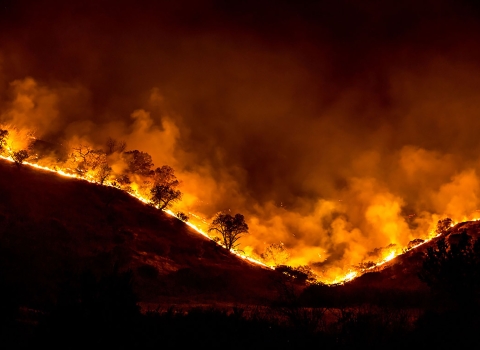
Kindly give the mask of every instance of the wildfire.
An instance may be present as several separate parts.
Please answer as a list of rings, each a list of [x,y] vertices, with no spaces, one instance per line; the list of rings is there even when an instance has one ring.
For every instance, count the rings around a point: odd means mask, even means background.
[[[330,280],[322,282],[328,285],[342,285],[360,276],[365,272],[376,270],[388,262],[394,259],[405,252],[392,249],[386,256],[376,263],[362,271],[355,271],[351,270],[344,274],[340,274]],[[44,166],[35,163],[24,161],[22,164],[38,169],[54,173],[64,177],[72,178],[98,184],[94,177],[88,173],[81,176],[70,169],[62,169],[57,166],[52,167]],[[230,252],[242,259],[269,269],[275,268],[267,265],[261,261],[234,250]],[[220,242],[213,240],[206,232],[196,225],[188,221],[184,223],[192,228],[196,232],[222,246]],[[130,191],[126,191],[131,197],[149,205],[150,201],[139,193],[137,189]],[[415,245],[411,246],[408,250],[414,249],[441,235],[433,230],[429,233],[428,238]],[[168,209],[162,210],[169,215],[177,218],[181,220],[174,212]],[[0,158],[14,163],[12,156],[7,157],[0,155]],[[119,188],[110,182],[105,182],[100,185]],[[452,227],[458,223],[452,221],[449,227]],[[469,221],[478,221],[480,218],[476,218]],[[321,279],[317,275],[317,280]],[[193,214],[194,218],[198,216]]]
[[[91,176],[83,177],[71,172],[56,168],[58,167],[52,168],[25,161],[26,162],[21,163],[32,167],[38,169],[54,173],[64,177],[73,178],[85,181],[92,183],[97,183]],[[271,268],[262,262],[258,260],[235,251],[230,252],[241,258],[255,264],[260,265],[264,267]],[[190,222],[186,222],[184,223],[193,229],[193,230],[207,238],[215,242],[210,236],[201,229],[194,224]],[[126,192],[136,199],[144,203],[148,204],[149,200],[144,197],[136,191]],[[162,210],[169,215],[177,218],[180,220],[177,215],[168,209]],[[0,158],[11,162],[15,162],[11,157],[7,157],[0,155]],[[102,184],[103,186],[116,187],[109,182]],[[218,241],[217,244],[221,245]]]
[[[127,193],[141,202],[152,205],[148,197],[149,183],[140,177],[125,187],[113,180],[113,176],[104,176],[99,173],[103,166],[108,167],[107,155],[84,145],[74,148],[77,153],[70,162],[46,161],[32,157],[33,161],[22,159],[20,163],[27,165],[34,168],[55,173],[61,176],[78,179],[105,186],[114,187]],[[322,277],[316,276],[316,279],[330,285],[343,284],[360,276],[364,273],[378,269],[388,262],[394,259],[408,250],[414,249],[430,241],[439,235],[435,230],[431,230],[426,240],[419,240],[419,243],[402,250],[398,247],[388,246],[376,262],[369,262],[369,266],[354,270],[350,269],[347,273],[339,268],[336,274],[331,271],[328,277]],[[29,148],[28,143],[36,140],[30,132],[20,131],[15,128],[9,127],[9,142],[3,144],[4,154],[9,156],[0,155],[0,158],[13,162],[19,162],[14,156],[20,152],[14,150]],[[162,208],[156,203],[156,209],[162,209],[165,213],[183,221],[196,232],[222,246],[222,243],[211,238],[201,227],[208,223],[201,216],[188,212],[189,216],[193,218],[195,223],[183,219],[179,212],[175,213],[171,209]],[[273,266],[269,266],[263,262],[239,251],[232,250],[231,252],[241,258],[254,264],[273,269]],[[122,143],[116,144],[114,139],[110,145],[112,152],[122,147]],[[98,165],[81,166],[82,162]],[[144,152],[135,151],[140,155]],[[450,225],[457,224],[452,221]],[[123,144],[122,153],[125,146]]]
[[[351,271],[346,274],[342,276],[336,277],[333,281],[325,283],[331,285],[336,285],[343,284],[352,280],[359,276],[359,273],[355,271]]]

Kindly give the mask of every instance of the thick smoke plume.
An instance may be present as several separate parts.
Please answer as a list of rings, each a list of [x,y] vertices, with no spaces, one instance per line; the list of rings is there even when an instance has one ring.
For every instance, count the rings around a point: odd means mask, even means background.
[[[220,210],[244,213],[251,231],[241,239],[241,246],[248,254],[260,256],[271,243],[283,243],[290,256],[289,265],[310,265],[324,278],[331,279],[363,261],[373,260],[407,245],[411,239],[427,237],[437,221],[446,216],[459,220],[475,218],[480,208],[480,146],[478,135],[480,128],[480,54],[475,34],[480,30],[479,9],[468,3],[444,1],[421,5],[409,1],[394,6],[381,3],[264,1],[229,3],[206,1],[144,2],[121,6],[116,2],[84,2],[77,4],[17,1],[8,3],[1,11],[0,64],[1,124],[32,131],[38,139],[65,145],[86,144],[103,148],[108,137],[126,142],[128,148],[150,153],[156,166],[169,165],[175,169],[184,196],[177,209],[194,214],[200,226]],[[120,159],[109,159],[117,170],[125,166]]]

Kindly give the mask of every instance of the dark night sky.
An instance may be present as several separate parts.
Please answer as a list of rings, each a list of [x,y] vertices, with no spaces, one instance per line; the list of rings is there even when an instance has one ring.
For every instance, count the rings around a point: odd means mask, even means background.
[[[422,235],[440,216],[449,215],[458,220],[478,209],[480,191],[479,172],[480,86],[480,8],[473,2],[449,1],[228,1],[185,1],[85,2],[76,3],[45,1],[3,1],[0,10],[0,75],[1,121],[35,128],[39,137],[52,140],[86,139],[101,146],[108,136],[126,140],[129,148],[139,148],[152,154],[156,165],[171,164],[183,181],[186,208],[208,218],[223,208],[246,214],[252,233],[243,243],[258,254],[270,243],[284,242],[291,252],[293,263],[315,262],[325,265],[324,259],[341,268],[362,260],[369,250],[392,243],[405,244],[411,239]],[[415,212],[417,221],[408,223],[404,216]]]

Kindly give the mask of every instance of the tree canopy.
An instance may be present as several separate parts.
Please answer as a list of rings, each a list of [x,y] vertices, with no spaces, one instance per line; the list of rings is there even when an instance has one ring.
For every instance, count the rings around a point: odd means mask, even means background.
[[[162,210],[167,208],[171,204],[176,201],[180,200],[182,195],[181,191],[168,186],[162,185],[156,185],[150,190],[151,196],[150,200],[153,205],[158,206]]]
[[[167,165],[163,165],[162,167],[157,167],[154,172],[153,175],[154,184],[157,185],[162,185],[171,187],[175,187],[179,185],[179,182],[174,173],[174,169],[171,167]]]
[[[238,246],[237,242],[243,234],[248,233],[248,226],[245,222],[244,215],[236,213],[234,217],[229,214],[223,213],[217,213],[212,222],[208,231],[209,232],[216,231],[221,234],[222,238],[222,242],[228,250],[234,249]]]
[[[127,163],[129,172],[135,174],[142,175],[146,176],[151,175],[151,169],[154,165],[151,157],[148,153],[136,150],[128,151],[123,153]]]
[[[154,181],[154,185],[150,191],[151,196],[150,200],[152,204],[159,206],[160,209],[165,209],[171,204],[181,199],[182,194],[180,190],[176,189],[179,184],[179,182],[176,177],[173,169],[169,166],[165,165],[160,168],[156,168],[153,175]]]

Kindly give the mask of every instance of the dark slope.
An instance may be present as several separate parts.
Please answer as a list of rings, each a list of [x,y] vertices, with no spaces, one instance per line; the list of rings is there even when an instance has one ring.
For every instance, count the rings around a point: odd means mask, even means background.
[[[480,235],[480,221],[466,221],[458,224],[451,228],[444,234],[393,259],[375,271],[367,273],[352,281],[348,285],[359,287],[373,287],[386,289],[405,290],[426,290],[427,286],[419,279],[418,275],[421,271],[425,253],[428,247],[436,246],[438,240],[445,238],[447,242],[455,242],[458,238],[459,234],[465,231],[469,236],[476,240]]]
[[[87,270],[99,277],[116,271],[133,271],[133,287],[144,307],[150,308],[175,304],[190,306],[205,304],[209,305],[263,303],[276,297],[272,283],[275,278],[274,272],[245,261],[231,254],[196,232],[179,220],[149,206],[119,190],[64,177],[48,172],[37,170],[25,165],[18,167],[12,163],[0,160],[0,281],[18,298],[18,302],[29,307],[41,307],[53,302]]]

